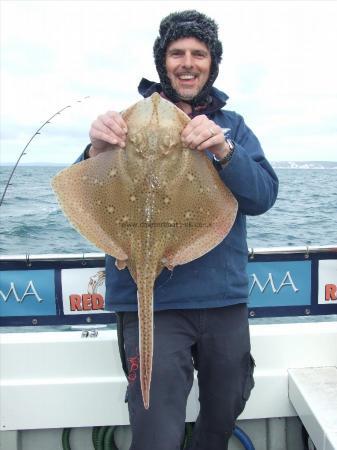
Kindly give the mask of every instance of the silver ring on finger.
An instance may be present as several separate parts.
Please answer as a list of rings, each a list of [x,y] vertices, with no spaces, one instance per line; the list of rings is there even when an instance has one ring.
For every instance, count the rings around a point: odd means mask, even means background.
[[[213,128],[211,126],[209,129],[210,134],[211,132],[211,137],[214,137],[216,133],[215,132]]]

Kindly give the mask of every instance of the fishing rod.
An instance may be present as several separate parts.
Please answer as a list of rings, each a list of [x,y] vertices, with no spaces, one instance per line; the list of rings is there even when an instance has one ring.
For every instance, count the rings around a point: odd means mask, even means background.
[[[11,180],[18,165],[22,157],[27,154],[26,151],[28,147],[32,141],[36,136],[40,134],[41,130],[48,124],[51,123],[51,120],[58,115],[59,115],[65,110],[72,107],[72,105],[67,105],[59,110],[50,117],[36,130],[27,143],[23,149],[16,162],[13,168],[5,186],[5,188],[0,201],[0,207],[1,207],[5,197],[7,190],[11,183]],[[81,100],[77,100],[76,103],[80,103],[83,101]],[[88,96],[87,96],[82,99],[84,100],[88,98],[90,97]]]

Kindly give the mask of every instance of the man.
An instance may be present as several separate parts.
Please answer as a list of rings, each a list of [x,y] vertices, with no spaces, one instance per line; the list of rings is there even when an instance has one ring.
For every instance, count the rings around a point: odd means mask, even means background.
[[[138,90],[146,98],[156,91],[179,107],[192,119],[180,135],[184,145],[195,151],[205,151],[213,160],[220,177],[238,200],[239,210],[232,230],[221,244],[204,256],[188,264],[176,267],[172,274],[165,268],[156,281],[154,293],[154,353],[150,409],[144,410],[139,381],[138,332],[136,286],[127,270],[117,271],[113,258],[106,256],[106,303],[119,314],[119,332],[122,339],[122,357],[128,377],[128,402],[133,439],[130,450],[179,450],[183,439],[187,398],[193,383],[194,367],[198,372],[200,411],[194,430],[190,450],[224,450],[232,433],[236,419],[243,409],[254,384],[253,373],[254,362],[251,356],[247,310],[248,282],[246,271],[247,253],[245,216],[261,214],[269,209],[275,201],[278,187],[277,177],[265,157],[257,139],[238,114],[222,109],[228,97],[213,87],[222,57],[222,46],[217,34],[217,26],[212,19],[196,11],[186,11],[171,14],[162,20],[158,36],[154,45],[154,57],[161,84],[142,79]],[[83,157],[93,157],[104,151],[113,151],[110,144],[125,147],[128,127],[118,112],[107,112],[94,121],[90,130],[91,143],[87,148]]]

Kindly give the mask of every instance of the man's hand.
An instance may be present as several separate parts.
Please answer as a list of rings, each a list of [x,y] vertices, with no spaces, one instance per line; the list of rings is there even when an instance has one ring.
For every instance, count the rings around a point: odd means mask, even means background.
[[[209,119],[208,119],[206,115],[199,115],[192,119],[185,128],[181,135],[182,143],[188,147],[188,148],[203,151],[207,149],[213,153],[217,159],[221,159],[226,156],[230,149],[225,141],[223,130],[216,123]]]
[[[92,123],[89,134],[92,146],[89,152],[89,156],[92,157],[111,148],[111,145],[116,145],[120,147],[125,147],[126,136],[127,132],[127,126],[121,115],[117,112],[109,111],[102,115],[101,115]]]

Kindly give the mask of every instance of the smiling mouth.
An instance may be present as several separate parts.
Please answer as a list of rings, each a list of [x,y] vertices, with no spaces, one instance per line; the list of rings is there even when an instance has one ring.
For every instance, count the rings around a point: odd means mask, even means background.
[[[197,83],[197,78],[194,76],[190,76],[188,77],[178,77],[178,78],[177,82],[181,89],[186,88],[190,89],[195,87]]]
[[[182,75],[177,77],[179,78],[179,79],[184,81],[185,80],[192,80],[196,78],[194,75]]]
[[[188,73],[183,73],[181,74],[177,74],[177,78],[181,81],[189,81],[194,80],[198,77],[194,74]]]

